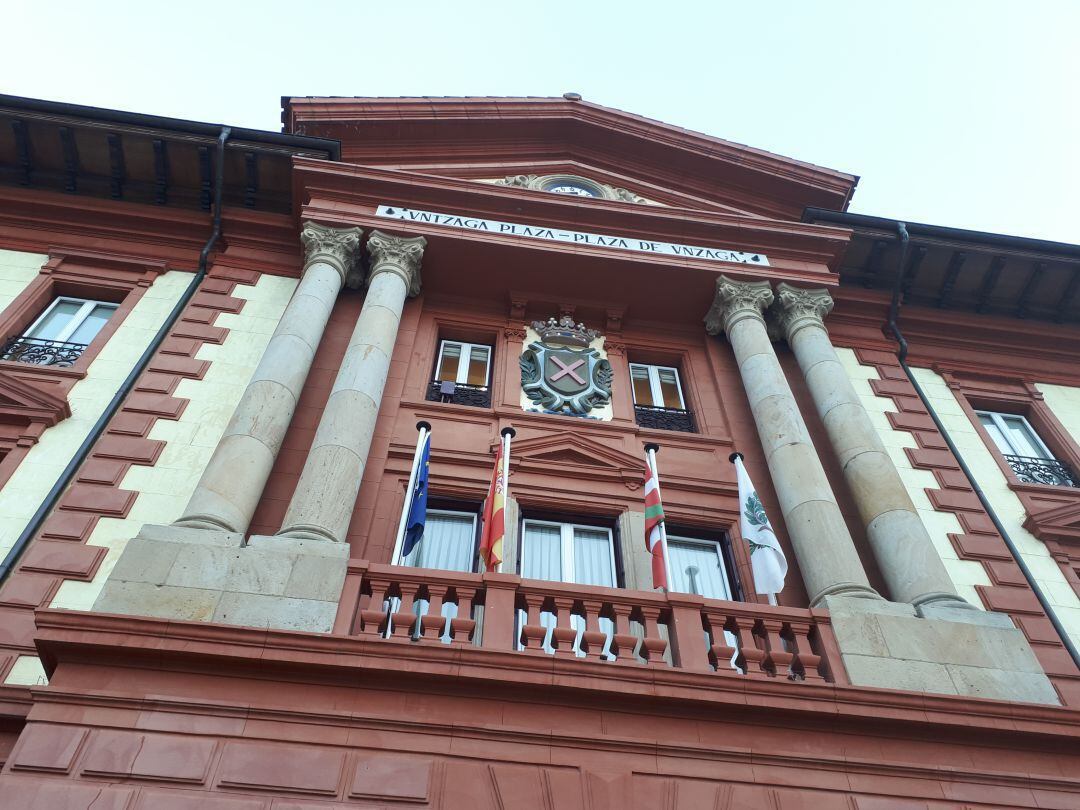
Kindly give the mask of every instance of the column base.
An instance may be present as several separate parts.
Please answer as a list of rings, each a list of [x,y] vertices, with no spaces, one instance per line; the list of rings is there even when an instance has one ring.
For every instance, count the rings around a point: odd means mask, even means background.
[[[285,527],[274,535],[276,537],[286,538],[301,541],[328,542],[338,545],[348,545],[341,542],[330,533],[318,526],[304,525]]]
[[[99,612],[226,624],[230,625],[327,633],[332,630],[345,577],[349,553],[348,545],[255,535],[246,544],[242,534],[196,528],[148,524],[128,543],[92,609]]]
[[[929,604],[917,608],[909,604],[831,596],[825,598],[821,606],[828,609],[844,666],[853,685],[1054,705],[1061,705],[1056,692],[1031,649],[1027,639],[1007,615],[979,610],[971,606],[962,607]]]
[[[811,607],[817,607],[822,606],[823,601],[830,597],[841,597],[845,598],[884,601],[883,597],[872,588],[865,584],[854,582],[841,582],[830,586],[819,593],[811,599]]]

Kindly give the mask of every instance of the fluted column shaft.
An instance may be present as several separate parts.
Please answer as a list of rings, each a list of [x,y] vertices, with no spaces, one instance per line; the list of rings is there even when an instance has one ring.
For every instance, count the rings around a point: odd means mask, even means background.
[[[868,580],[832,490],[769,337],[762,314],[774,298],[769,282],[736,282],[722,276],[717,281],[716,298],[705,320],[708,334],[725,333],[733,349],[781,509],[813,606],[829,595],[879,598]]]
[[[336,298],[357,258],[362,232],[359,228],[335,229],[306,222],[300,236],[306,252],[303,275],[181,518],[176,525],[246,533],[286,433]]]
[[[396,237],[373,231],[366,246],[371,258],[366,297],[323,414],[279,535],[344,542],[355,506],[374,431],[406,296],[419,294],[421,260],[426,240],[420,237],[409,239]]]
[[[822,318],[833,308],[833,300],[826,289],[804,290],[780,283],[774,311],[778,324],[795,354],[867,532],[867,536],[893,600],[918,605],[934,602],[952,603],[959,608],[969,605],[959,596],[895,466],[836,353]]]

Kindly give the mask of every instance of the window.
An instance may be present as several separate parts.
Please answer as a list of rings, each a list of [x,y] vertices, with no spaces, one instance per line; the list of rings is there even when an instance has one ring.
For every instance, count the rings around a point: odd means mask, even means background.
[[[982,425],[1019,479],[1023,483],[1078,487],[1080,483],[1067,465],[1058,461],[1024,416],[980,410],[976,413]]]
[[[477,517],[475,513],[433,509],[428,509],[423,537],[409,555],[402,560],[403,565],[454,571],[473,572],[476,555],[476,531]]]
[[[525,520],[524,524],[521,555],[521,575],[526,578],[609,587],[617,587],[613,537],[610,529],[575,524],[533,520]]]
[[[57,297],[45,310],[20,336],[10,339],[3,350],[3,359],[40,365],[71,366],[89,343],[94,339],[118,307],[118,304],[71,297]]]
[[[635,404],[648,407],[685,410],[685,406],[677,369],[670,367],[630,363],[630,370]]]
[[[732,600],[732,587],[725,563],[721,545],[718,541],[668,535],[668,552],[671,569],[669,573],[672,591],[701,595],[708,598]]]
[[[459,385],[467,385],[487,388],[489,379],[490,369],[491,347],[486,345],[445,340],[441,342],[436,374],[436,380],[440,382],[453,382]]]

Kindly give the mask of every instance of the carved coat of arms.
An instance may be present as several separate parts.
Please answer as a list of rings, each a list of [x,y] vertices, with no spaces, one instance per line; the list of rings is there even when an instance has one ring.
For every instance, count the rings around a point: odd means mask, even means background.
[[[549,318],[546,322],[536,321],[531,325],[541,339],[528,345],[520,358],[523,391],[530,400],[545,411],[578,415],[586,415],[594,408],[602,407],[610,402],[611,393],[612,369],[608,361],[588,345],[599,334],[565,315],[559,319]]]

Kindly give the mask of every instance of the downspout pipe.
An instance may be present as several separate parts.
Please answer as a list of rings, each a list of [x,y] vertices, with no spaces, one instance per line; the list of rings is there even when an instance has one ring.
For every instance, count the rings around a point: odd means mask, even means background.
[[[232,128],[225,126],[220,129],[217,140],[212,231],[200,254],[197,271],[183,294],[89,432],[3,560],[0,564],[0,583],[4,582],[32,541],[49,515],[55,507],[115,415],[199,288],[206,275],[209,256],[220,236],[221,229],[225,147]]]
[[[910,237],[905,222],[897,222],[896,227],[900,250],[896,274],[888,316],[887,327],[898,344],[897,357],[900,365],[969,483],[995,528],[1002,538],[1045,613],[1071,657],[1076,667],[1080,670],[1080,653],[1059,618],[1008,532],[960,452],[906,361],[909,345],[898,325],[898,319]]]

